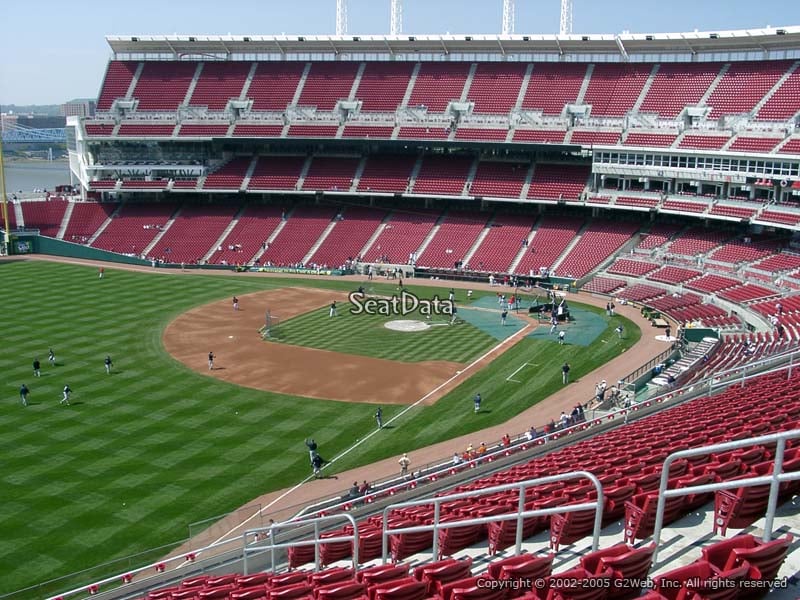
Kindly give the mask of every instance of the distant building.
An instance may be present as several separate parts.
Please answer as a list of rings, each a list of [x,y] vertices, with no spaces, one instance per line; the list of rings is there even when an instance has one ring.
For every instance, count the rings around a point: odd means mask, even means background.
[[[96,102],[93,100],[75,100],[62,104],[60,108],[60,115],[66,117],[70,116],[87,117],[91,117],[95,115],[96,107]]]
[[[0,116],[0,130],[5,131],[9,127],[13,127],[17,125],[18,119],[18,115],[6,113],[2,113]]]

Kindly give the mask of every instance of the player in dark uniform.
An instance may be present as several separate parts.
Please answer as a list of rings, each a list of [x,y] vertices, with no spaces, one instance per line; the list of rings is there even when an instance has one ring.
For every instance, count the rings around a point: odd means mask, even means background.
[[[34,359],[32,364],[33,368],[33,372],[35,377],[39,377],[41,376],[40,369],[40,362],[38,358],[38,357]]]
[[[213,370],[214,366],[214,362],[215,356],[213,352],[209,352],[208,355],[208,362],[209,370]]]

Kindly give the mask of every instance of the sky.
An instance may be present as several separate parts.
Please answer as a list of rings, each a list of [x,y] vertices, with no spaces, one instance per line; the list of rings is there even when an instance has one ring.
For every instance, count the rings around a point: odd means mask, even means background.
[[[204,0],[137,0],[130,2],[71,0],[5,0],[3,8],[3,34],[0,38],[0,104],[59,104],[73,98],[96,98],[111,52],[103,37],[107,35],[230,34],[238,35],[301,34],[331,34],[335,32],[335,0],[238,0],[232,3]],[[800,25],[800,1],[786,0],[574,0],[574,33],[641,33],[725,30]],[[501,24],[502,0],[404,0],[403,34],[460,34],[499,33]],[[560,0],[516,0],[516,33],[558,33]],[[353,34],[380,34],[389,32],[389,0],[348,0],[349,32]]]

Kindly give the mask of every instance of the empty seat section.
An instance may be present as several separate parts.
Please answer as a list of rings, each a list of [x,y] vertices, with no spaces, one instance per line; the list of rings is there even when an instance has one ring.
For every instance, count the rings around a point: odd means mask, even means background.
[[[669,210],[682,212],[699,213],[705,212],[708,208],[708,204],[704,203],[683,201],[682,200],[666,199],[662,205],[662,210],[669,211]]]
[[[540,110],[546,115],[561,115],[565,105],[575,103],[587,72],[587,65],[582,63],[535,63],[530,77],[529,84],[522,103],[522,110]]]
[[[356,170],[360,161],[360,158],[326,157],[317,156],[313,158],[302,186],[303,190],[348,191],[352,185]]]
[[[574,144],[589,145],[614,145],[618,143],[621,135],[621,131],[608,131],[586,130],[574,130],[570,138],[570,143]]]
[[[676,118],[686,106],[697,106],[719,73],[723,63],[661,63],[657,73],[649,89],[639,110],[643,113],[656,113],[665,118]]]
[[[122,123],[118,131],[119,136],[157,137],[165,137],[172,136],[175,129],[175,124],[156,124],[134,123]]]
[[[729,140],[729,136],[689,134],[686,134],[682,139],[678,145],[678,148],[708,150],[720,150],[725,144]]]
[[[800,154],[800,138],[791,138],[790,140],[783,144],[779,150],[778,149],[778,153],[783,154]]]
[[[717,292],[727,288],[738,286],[740,283],[738,280],[713,274],[707,274],[686,284],[686,287],[697,290],[709,293]]]
[[[783,252],[766,258],[750,266],[763,271],[774,272],[781,272],[793,270],[800,268],[800,254],[796,254],[791,252]]]
[[[674,134],[641,133],[629,133],[623,144],[629,146],[652,147],[670,147],[675,141],[678,135]]]
[[[800,109],[800,75],[800,69],[795,69],[775,92],[766,102],[757,114],[757,118],[761,120],[766,120],[785,121],[793,117]]]
[[[411,155],[370,155],[367,160],[358,184],[358,192],[376,192],[391,193],[406,192],[417,156]]]
[[[130,254],[141,255],[146,247],[151,243],[176,210],[177,205],[173,203],[129,203],[124,205],[94,242],[90,246],[123,254]]]
[[[139,101],[137,111],[176,111],[183,103],[197,67],[197,62],[171,61],[154,61],[145,62],[132,96]]]
[[[359,62],[345,62],[314,62],[306,78],[298,103],[303,106],[316,106],[319,111],[330,111],[334,109],[338,101],[348,99],[351,90],[359,67]]]
[[[349,138],[353,137],[360,138],[377,138],[388,139],[392,137],[394,127],[390,126],[356,125],[345,126],[342,135],[343,138]]]
[[[472,157],[449,157],[428,155],[423,158],[421,167],[414,183],[413,192],[417,194],[429,194],[459,196],[463,195],[466,179],[473,161]]]
[[[178,131],[178,137],[225,137],[229,128],[229,124],[183,124]]]
[[[112,60],[108,66],[97,103],[97,111],[106,111],[110,109],[115,99],[126,97],[127,92],[134,77],[139,63],[134,61],[116,61]]]
[[[590,167],[580,165],[562,165],[537,163],[534,167],[534,173],[528,191],[527,198],[577,200],[583,191],[590,173]]]
[[[467,62],[440,63],[424,62],[420,68],[409,101],[409,107],[427,106],[428,112],[435,113],[444,113],[451,101],[460,101],[471,65]]]
[[[508,131],[507,129],[490,129],[467,127],[461,127],[456,132],[455,139],[460,140],[489,141],[505,141]]]
[[[566,134],[566,130],[538,129],[519,129],[514,131],[513,138],[513,142],[551,143],[563,143]]]
[[[655,299],[663,296],[667,293],[661,288],[656,287],[643,284],[636,284],[624,289],[616,294],[618,298],[624,299],[629,301],[638,302],[643,302]]]
[[[252,65],[251,62],[230,61],[212,62],[208,61],[203,64],[202,70],[189,102],[190,106],[207,106],[209,110],[224,110],[231,99],[238,100]]]
[[[592,106],[592,116],[623,116],[631,110],[636,102],[652,70],[652,65],[645,64],[596,63],[594,67],[589,85],[584,96],[583,102]]]
[[[45,201],[28,201],[19,203],[22,209],[26,229],[39,229],[42,236],[55,237],[59,231],[67,205],[67,202],[61,198],[52,199]],[[10,207],[9,213],[13,211],[13,207]]]
[[[611,294],[624,287],[627,283],[623,280],[606,277],[598,276],[593,278],[581,289],[590,293],[607,294]]]
[[[486,224],[487,215],[479,213],[459,213],[449,212],[443,220],[438,230],[426,248],[417,259],[417,265],[422,267],[439,268],[455,268],[454,263],[462,260],[475,242]]]
[[[331,138],[335,137],[338,131],[338,125],[290,125],[287,136],[292,137],[303,137],[326,138]]]
[[[151,250],[150,254],[170,263],[198,263],[213,246],[230,223],[238,209],[238,204],[216,202],[209,205],[184,205],[175,220],[165,234]]]
[[[615,201],[615,205],[622,206],[627,206],[645,208],[649,210],[657,207],[660,198],[652,197],[642,197],[622,196],[618,196]]]
[[[643,261],[628,259],[618,259],[605,270],[609,273],[637,277],[641,277],[648,273],[658,269],[658,264]]]
[[[248,184],[248,190],[295,190],[306,160],[306,156],[260,156]]]
[[[243,182],[248,169],[252,161],[253,156],[243,156],[234,158],[225,164],[213,173],[208,175],[203,185],[203,189],[223,189],[238,190]]]
[[[447,139],[450,132],[449,128],[443,127],[401,127],[397,136],[402,139]]]
[[[779,80],[791,65],[793,61],[745,61],[732,63],[705,104],[713,108],[708,118],[716,119],[724,115],[750,112],[755,106]]]
[[[280,137],[283,129],[283,125],[271,125],[249,124],[236,124],[233,133],[233,137]]]
[[[344,265],[346,261],[358,258],[364,246],[387,215],[385,210],[362,207],[348,207],[333,229],[310,259],[309,262],[334,268]]]
[[[732,205],[716,204],[709,211],[709,215],[716,215],[732,217],[745,220],[753,217],[758,212],[758,208],[754,207],[748,207]]]
[[[68,225],[62,238],[66,241],[85,244],[89,239],[119,206],[116,202],[103,203],[97,202],[75,202],[73,208]],[[14,210],[9,210],[9,216],[12,216]]]
[[[647,279],[655,281],[677,285],[685,282],[702,275],[702,271],[673,266],[665,266],[660,269],[647,275]]]
[[[528,238],[536,218],[525,215],[516,216],[508,215],[498,215],[491,221],[489,231],[469,262],[470,269],[485,272],[508,273],[513,261],[519,253],[522,246],[522,242]]]
[[[262,62],[258,64],[247,93],[247,97],[253,100],[253,111],[283,111],[291,104],[300,81],[306,64],[305,62]]]
[[[220,244],[219,248],[209,257],[208,262],[212,264],[247,264],[266,243],[272,233],[282,220],[283,209],[278,206],[267,206],[255,204],[247,206],[234,227]]]
[[[467,100],[475,103],[474,113],[508,114],[515,105],[522,85],[527,65],[504,62],[483,62],[478,64],[467,95]]]
[[[756,299],[779,295],[778,291],[754,284],[746,283],[746,284],[721,291],[717,295],[722,298],[738,303],[742,303],[749,302]]]
[[[700,254],[706,254],[731,237],[728,233],[716,231],[706,231],[700,227],[694,227],[685,231],[669,245],[668,250],[670,254],[682,255],[694,257]]]
[[[394,113],[401,104],[408,86],[415,63],[411,62],[395,62],[378,61],[374,62],[367,62],[354,97],[362,102],[361,112],[387,112]]]
[[[758,217],[758,221],[763,221],[789,225],[797,225],[800,221],[800,213],[792,213],[769,209],[764,209]]]
[[[115,127],[114,123],[91,123],[85,122],[84,126],[87,136],[111,136]]]
[[[779,250],[782,244],[782,240],[770,239],[754,240],[751,238],[747,240],[737,240],[726,243],[709,255],[708,259],[726,263],[752,262],[766,257],[774,253]]]
[[[535,233],[514,273],[526,275],[531,273],[538,274],[541,267],[550,270],[557,259],[574,239],[583,224],[583,219],[572,217],[559,217],[543,216],[536,229]]]
[[[434,226],[439,216],[439,212],[426,211],[422,210],[413,212],[402,212],[396,211],[392,213],[388,222],[385,227],[367,251],[365,258],[365,262],[377,262],[381,260],[388,263],[405,264],[409,261],[410,254],[415,253]]]
[[[768,153],[780,143],[783,141],[783,138],[767,137],[754,137],[738,136],[729,147],[729,151]]]
[[[578,242],[556,267],[559,275],[563,277],[578,278],[584,277],[630,240],[633,235],[639,228],[638,224],[626,222],[613,222],[597,220],[592,222],[584,232]]]
[[[314,207],[300,206],[295,209],[288,218],[285,226],[265,251],[261,259],[262,264],[270,264],[280,266],[300,264],[306,255],[336,214],[336,209],[328,207]]]
[[[470,195],[509,198],[519,198],[529,169],[529,165],[509,162],[493,162],[483,161],[479,163],[470,188]]]

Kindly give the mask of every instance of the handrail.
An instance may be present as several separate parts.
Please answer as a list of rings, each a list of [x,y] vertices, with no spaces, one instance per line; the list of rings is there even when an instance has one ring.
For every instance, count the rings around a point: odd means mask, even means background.
[[[248,576],[248,554],[270,550],[272,572],[276,572],[275,555],[275,549],[301,546],[314,545],[315,553],[315,572],[320,569],[320,542],[329,543],[347,541],[353,541],[353,568],[357,568],[359,563],[358,556],[359,537],[357,524],[354,518],[348,514],[338,514],[322,516],[310,520],[300,521],[289,521],[281,523],[273,523],[267,528],[259,528],[245,531],[242,536],[243,560],[243,573]],[[314,525],[314,540],[294,541],[282,543],[275,543],[275,535],[277,530],[302,527],[309,525]],[[320,524],[329,521],[343,519],[349,521],[353,528],[353,534],[320,539]],[[266,531],[270,542],[269,546],[252,546],[248,548],[247,538],[249,534],[258,534]]]
[[[434,531],[432,552],[435,561],[438,557],[438,530],[510,520],[517,520],[515,553],[520,555],[522,542],[523,520],[529,517],[574,512],[595,508],[592,547],[593,551],[598,549],[604,501],[602,484],[595,475],[587,471],[576,471],[568,473],[536,478],[529,480],[443,496],[397,503],[386,507],[383,512],[382,545],[382,563],[386,564],[388,557],[388,539],[390,534]],[[544,484],[587,477],[597,490],[597,498],[594,502],[566,505],[550,508],[525,511],[525,493],[528,488]],[[444,523],[440,523],[440,514],[441,504],[456,500],[472,498],[488,494],[519,489],[518,512]],[[418,505],[434,504],[434,524],[401,528],[391,528],[387,526],[389,510]]]
[[[527,440],[517,445],[524,450],[530,446],[546,444],[548,441],[558,439],[564,435],[584,430],[605,420],[612,420],[621,415],[627,420],[628,413],[681,397],[687,392],[710,393],[720,387],[727,387],[731,382],[715,382],[714,380],[729,373],[743,370],[740,366],[692,383],[682,388],[675,389],[628,408],[623,408],[552,433],[538,436],[532,440]],[[190,557],[215,548],[231,544],[229,540],[206,546],[183,555],[148,564],[142,567],[131,569],[122,574],[114,575],[48,598],[48,600],[64,598],[86,592],[90,587],[102,585],[142,573],[149,569],[162,567],[172,562],[180,560],[183,564]],[[468,468],[474,463],[484,461],[489,462],[504,455],[508,448],[503,448],[474,460],[455,465],[448,461],[434,465],[435,471],[425,473],[427,478],[432,479],[456,469],[460,470]],[[800,349],[763,359],[762,363],[775,362],[789,358],[790,362],[767,371],[742,376],[741,382],[770,373],[787,371],[790,377],[794,367],[793,358],[800,355]],[[406,481],[359,498],[369,503],[371,498],[376,499],[393,490],[407,489],[414,481]],[[344,507],[352,501],[347,501],[328,506],[325,510]],[[525,513],[523,518],[551,513]],[[741,483],[737,482],[737,487],[744,487]],[[493,520],[505,520],[495,516]],[[298,517],[294,517],[293,522],[297,522]],[[307,518],[301,515],[300,519]]]
[[[763,542],[768,542],[771,537],[775,510],[777,505],[778,485],[782,482],[800,479],[800,471],[787,473],[782,473],[784,452],[786,440],[800,438],[800,429],[797,429],[702,447],[674,452],[665,459],[662,469],[653,535],[653,541],[656,546],[653,556],[653,562],[656,562],[663,521],[666,499],[679,496],[761,485],[770,483],[770,491],[763,537]],[[683,458],[706,455],[714,452],[730,450],[773,442],[777,443],[774,465],[771,475],[745,478],[710,484],[668,490],[669,468],[674,461]]]

